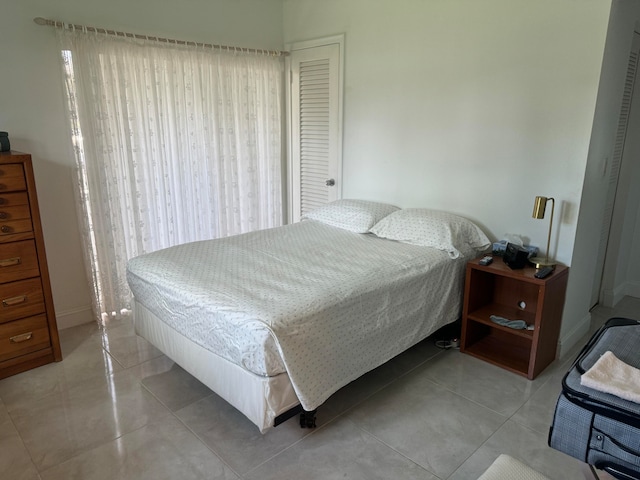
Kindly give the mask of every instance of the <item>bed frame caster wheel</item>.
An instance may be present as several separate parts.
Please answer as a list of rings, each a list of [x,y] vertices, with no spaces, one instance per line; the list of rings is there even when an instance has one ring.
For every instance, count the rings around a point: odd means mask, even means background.
[[[303,411],[300,415],[300,428],[316,428],[316,410],[311,411]]]

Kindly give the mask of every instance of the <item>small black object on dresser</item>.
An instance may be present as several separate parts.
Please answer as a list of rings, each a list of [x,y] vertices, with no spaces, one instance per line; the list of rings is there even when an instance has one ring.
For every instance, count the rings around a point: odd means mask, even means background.
[[[485,255],[478,263],[480,264],[478,265],[486,266],[490,265],[493,261],[493,257],[489,255]]]
[[[503,255],[503,259],[504,263],[508,265],[512,269],[520,269],[524,268],[527,264],[529,254],[528,250],[524,249],[524,248],[514,244],[508,243],[506,247],[505,251]]]
[[[0,151],[9,151],[10,149],[10,144],[8,136],[8,132],[6,132],[0,131]]]
[[[550,275],[553,272],[554,268],[553,266],[547,266],[538,270],[534,275],[534,277],[539,279],[543,279]]]

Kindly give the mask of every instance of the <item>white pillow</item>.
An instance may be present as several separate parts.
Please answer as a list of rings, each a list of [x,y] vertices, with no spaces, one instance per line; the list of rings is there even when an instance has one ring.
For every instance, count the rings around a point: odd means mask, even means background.
[[[302,220],[309,219],[356,233],[368,233],[370,228],[386,216],[400,208],[392,205],[364,200],[341,199],[319,207],[303,215]]]
[[[378,237],[421,246],[427,246],[446,251],[453,258],[458,258],[461,252],[468,252],[472,250],[485,250],[491,243],[482,230],[470,220],[447,212],[425,209],[403,209],[392,213],[384,218],[369,230]]]

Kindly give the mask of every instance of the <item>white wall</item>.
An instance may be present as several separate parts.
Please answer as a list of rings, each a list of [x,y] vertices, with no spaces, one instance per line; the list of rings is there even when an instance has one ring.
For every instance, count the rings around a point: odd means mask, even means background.
[[[628,271],[628,277],[627,281],[628,285],[627,289],[627,293],[635,297],[640,298],[640,254],[637,252],[640,252],[640,208],[638,208],[635,223],[635,228],[632,246],[629,256]]]
[[[640,256],[634,248],[634,234],[640,202],[640,146],[640,88],[640,71],[636,77],[638,83],[634,90],[632,108],[629,120],[628,131],[618,186],[618,194],[616,198],[616,210],[620,210],[620,219],[619,238],[617,238],[617,258],[613,257],[610,262],[615,268],[613,275],[613,290],[620,289],[620,297],[626,294],[630,279],[634,276],[637,278],[637,271],[632,267],[637,267],[638,261],[632,259]]]
[[[284,0],[284,42],[290,42],[345,33],[344,196],[384,200],[403,206],[433,207],[460,213],[478,222],[495,240],[507,233],[519,234],[544,248],[548,229],[548,219],[541,221],[530,218],[535,195],[555,196],[557,202],[551,253],[561,262],[572,265],[575,237],[611,3],[607,0],[544,0],[533,2],[526,0],[324,0]],[[572,343],[575,319],[565,317],[561,335]],[[588,323],[588,307],[580,298],[578,323]],[[567,307],[575,301],[568,295]]]
[[[562,332],[565,342],[569,345],[583,334],[590,318],[589,311],[593,286],[601,272],[596,271],[595,259],[598,251],[610,170],[607,164],[613,153],[628,61],[634,31],[640,18],[640,0],[613,0],[602,69],[595,116],[579,214],[579,219],[573,255],[572,269],[567,294],[567,303],[565,307]],[[615,253],[609,264],[608,268],[617,264]],[[636,247],[640,247],[640,243],[636,242]]]
[[[63,104],[63,92],[54,30],[49,27],[37,26],[32,19],[39,16],[63,21],[181,39],[241,46],[279,49],[283,46],[281,0],[185,0],[160,2],[153,0],[3,0],[0,6],[0,64],[2,68],[0,79],[0,130],[9,132],[12,149],[32,153],[58,325],[63,327],[91,320],[89,290],[80,251],[81,241],[76,219],[75,201],[72,190],[74,160],[69,149]]]
[[[622,297],[629,294],[640,297],[640,256],[637,251],[640,246],[640,224],[636,221],[640,211],[640,158],[640,104],[640,69],[637,70],[628,127],[614,211],[614,224],[611,230],[610,243],[616,250],[610,248],[603,278],[603,297],[613,305]],[[629,31],[631,27],[629,20],[640,18],[640,2],[629,3],[630,7],[621,11],[624,15],[624,23],[616,30]],[[634,51],[637,55],[640,44],[640,22],[635,21]],[[619,15],[614,15],[614,19]]]
[[[356,0],[284,0],[285,43],[346,32],[344,171],[344,196],[384,199],[405,206],[435,207],[463,213],[482,223],[495,239],[514,232],[531,238],[532,243],[545,245],[548,223],[530,218],[535,195],[553,195],[559,204],[552,250],[562,262],[570,263],[609,10],[608,1],[576,1],[474,0],[441,1],[407,0],[384,1]]]

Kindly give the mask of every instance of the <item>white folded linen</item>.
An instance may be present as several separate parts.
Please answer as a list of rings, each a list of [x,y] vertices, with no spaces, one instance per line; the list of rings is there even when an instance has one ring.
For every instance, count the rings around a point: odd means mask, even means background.
[[[501,454],[493,463],[477,480],[550,480],[546,476],[534,470],[527,465],[506,454]]]
[[[629,401],[640,403],[640,369],[627,364],[616,357],[611,351],[606,351],[590,369],[581,376],[581,385],[603,392],[612,394]]]

